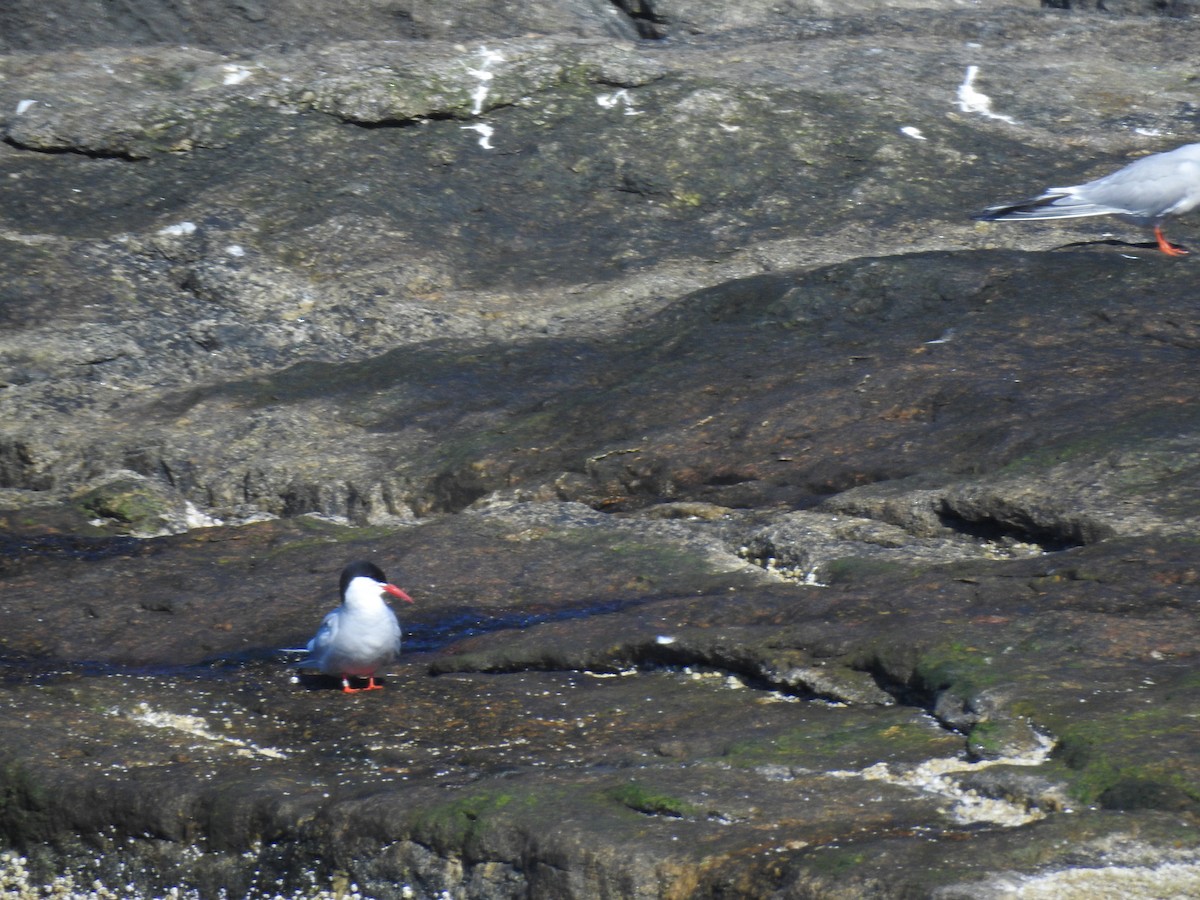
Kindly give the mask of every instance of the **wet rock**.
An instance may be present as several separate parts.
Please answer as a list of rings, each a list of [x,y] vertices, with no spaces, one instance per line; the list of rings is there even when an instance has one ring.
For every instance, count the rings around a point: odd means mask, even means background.
[[[912,531],[876,519],[839,516],[813,512],[796,512],[777,517],[773,524],[752,534],[744,548],[743,555],[783,577],[816,583],[852,578],[866,570],[884,570],[896,566],[905,567],[920,562],[949,562],[954,560],[1020,553],[1033,554],[1041,549],[1029,546],[1009,547],[979,540],[965,541],[958,535],[941,538],[916,538]],[[854,550],[847,556],[843,556],[850,547]]]
[[[491,0],[460,0],[436,10],[415,3],[383,8],[369,2],[350,2],[335,12],[318,4],[295,0],[277,4],[247,2],[211,8],[175,3],[160,4],[135,2],[117,11],[97,2],[80,7],[67,3],[44,6],[21,1],[7,8],[2,19],[4,40],[0,46],[7,51],[33,51],[73,46],[182,44],[229,49],[277,45],[294,47],[339,40],[399,40],[440,38],[463,39],[518,36],[529,33],[589,33],[636,38],[634,26],[618,10],[583,0],[571,0],[537,8],[516,7]]]

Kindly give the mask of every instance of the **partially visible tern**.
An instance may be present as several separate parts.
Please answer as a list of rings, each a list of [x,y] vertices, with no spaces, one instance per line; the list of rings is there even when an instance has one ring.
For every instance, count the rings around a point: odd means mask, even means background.
[[[1168,241],[1161,228],[1165,217],[1190,212],[1200,204],[1200,143],[1191,143],[1173,150],[1144,157],[1104,177],[1077,186],[1049,188],[1038,197],[1012,204],[990,207],[974,217],[985,220],[1035,220],[1115,215],[1139,225],[1152,227],[1159,249],[1164,253],[1174,256],[1187,255],[1187,250]]]

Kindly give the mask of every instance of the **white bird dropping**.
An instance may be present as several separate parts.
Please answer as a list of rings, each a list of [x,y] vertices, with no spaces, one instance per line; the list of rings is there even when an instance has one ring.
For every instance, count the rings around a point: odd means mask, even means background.
[[[1013,118],[992,112],[990,97],[975,89],[974,81],[979,71],[979,67],[975,65],[969,65],[966,70],[965,78],[958,88],[957,93],[958,105],[962,112],[981,114],[985,117],[1005,122],[1009,124],[1017,124]]]

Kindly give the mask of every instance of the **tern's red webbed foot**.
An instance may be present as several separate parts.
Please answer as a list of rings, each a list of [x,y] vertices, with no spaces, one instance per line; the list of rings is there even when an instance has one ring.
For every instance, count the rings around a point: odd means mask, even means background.
[[[1169,242],[1162,231],[1160,226],[1155,226],[1154,231],[1155,237],[1159,248],[1163,253],[1173,256],[1181,256],[1188,255],[1188,251],[1182,247]]]
[[[358,688],[352,687],[349,680],[349,676],[344,676],[342,680],[342,692],[347,694],[373,690],[378,690],[383,689],[383,685],[375,682],[373,676],[368,677],[368,684],[364,687]]]

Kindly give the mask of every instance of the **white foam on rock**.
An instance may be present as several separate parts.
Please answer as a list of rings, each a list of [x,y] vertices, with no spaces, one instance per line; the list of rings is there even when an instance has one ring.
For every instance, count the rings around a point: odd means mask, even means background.
[[[1046,761],[1054,745],[1053,739],[1038,734],[1038,746],[1027,754],[973,762],[956,757],[931,759],[912,767],[894,769],[886,763],[878,763],[861,770],[838,770],[827,774],[841,778],[858,778],[903,786],[945,798],[949,803],[944,812],[958,824],[987,823],[1014,828],[1046,817],[1044,810],[1021,803],[982,795],[973,790],[963,788],[954,776],[999,765],[1038,766]]]

